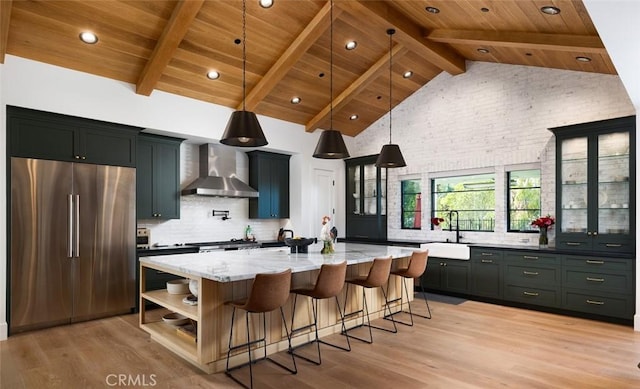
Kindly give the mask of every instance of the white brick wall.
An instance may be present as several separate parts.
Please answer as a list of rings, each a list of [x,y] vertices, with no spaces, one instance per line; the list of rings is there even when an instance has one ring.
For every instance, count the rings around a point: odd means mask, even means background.
[[[506,233],[505,172],[510,166],[522,164],[540,164],[542,179],[542,213],[555,215],[555,139],[548,128],[630,115],[636,112],[618,76],[479,62],[468,62],[466,73],[454,77],[443,73],[395,108],[393,114],[393,141],[400,145],[407,164],[405,168],[389,169],[388,188],[388,238],[442,240],[453,235],[447,231],[430,231],[429,225],[430,195],[430,178],[439,173],[465,174],[471,169],[482,169],[496,172],[496,230],[492,233],[463,233],[463,241],[537,245],[537,236],[530,234]],[[400,230],[400,179],[417,175],[423,179],[423,231]],[[357,137],[353,156],[375,154],[388,139],[388,114]],[[554,229],[549,236],[553,245]]]

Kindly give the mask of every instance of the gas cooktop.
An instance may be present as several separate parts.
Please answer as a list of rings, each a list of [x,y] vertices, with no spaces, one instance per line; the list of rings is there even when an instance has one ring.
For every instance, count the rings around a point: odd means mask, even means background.
[[[200,251],[209,250],[223,249],[246,248],[255,248],[260,247],[260,243],[253,241],[248,241],[241,239],[231,239],[226,241],[197,242],[189,243],[185,243],[186,246],[194,246],[199,247]]]

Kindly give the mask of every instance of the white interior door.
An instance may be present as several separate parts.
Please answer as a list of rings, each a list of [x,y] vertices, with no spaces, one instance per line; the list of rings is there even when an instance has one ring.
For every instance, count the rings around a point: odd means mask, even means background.
[[[322,217],[325,215],[329,215],[332,219],[331,224],[334,225],[335,207],[336,202],[335,195],[335,172],[331,170],[314,169],[314,174],[315,190],[313,202],[314,206],[313,217],[313,229],[314,237],[319,237],[322,227]]]

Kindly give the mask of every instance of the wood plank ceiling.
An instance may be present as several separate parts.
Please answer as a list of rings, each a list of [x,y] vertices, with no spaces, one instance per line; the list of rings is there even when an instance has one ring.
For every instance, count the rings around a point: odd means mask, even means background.
[[[246,110],[304,125],[307,131],[330,128],[330,113],[333,106],[333,128],[353,137],[389,111],[389,40],[386,30],[393,27],[398,31],[393,37],[393,107],[443,72],[456,76],[465,72],[467,60],[533,66],[616,75],[615,69],[582,2],[577,0],[406,0],[396,1],[334,0],[333,9],[326,0],[275,0],[270,8],[261,7],[258,0],[246,0]],[[242,34],[242,2],[238,0],[159,0],[21,1],[1,0],[0,5],[0,64],[9,54],[135,84],[135,92],[146,96],[158,90],[234,108],[243,107],[242,70],[242,45],[235,42]],[[89,46],[77,38],[83,30],[97,33],[98,42]],[[551,15],[540,11],[545,6],[556,6],[561,12]],[[210,70],[220,72],[217,81],[205,77]],[[358,44],[354,50],[346,50],[345,44],[353,39]],[[302,99],[298,105],[290,103],[293,96]],[[402,76],[407,70],[414,74],[408,78]],[[333,49],[333,68],[331,64],[331,45]]]

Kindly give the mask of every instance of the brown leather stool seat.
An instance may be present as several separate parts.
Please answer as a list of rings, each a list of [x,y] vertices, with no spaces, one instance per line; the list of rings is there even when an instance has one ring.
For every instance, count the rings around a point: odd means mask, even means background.
[[[346,330],[343,314],[339,304],[338,295],[343,288],[345,282],[347,265],[346,261],[338,264],[323,264],[318,275],[315,285],[292,289],[290,292],[295,294],[293,304],[291,324],[291,334],[307,329],[311,327],[315,327],[315,339],[297,346],[289,351],[293,354],[295,349],[315,342],[317,345],[317,351],[318,357],[317,361],[298,354],[296,356],[318,365],[322,363],[320,348],[321,343],[340,349],[347,351],[351,350],[349,339],[347,337],[347,346],[345,347],[330,343],[319,339],[317,322],[318,300],[330,298],[334,298],[337,305],[338,312],[342,323],[342,330]],[[312,298],[313,322],[308,325],[302,327],[294,328],[294,321],[296,309],[297,295],[304,295]]]
[[[294,374],[298,373],[294,356],[292,355],[293,368],[288,367],[268,357],[266,353],[266,322],[265,313],[279,308],[289,345],[289,349],[291,349],[291,337],[288,331],[282,307],[288,299],[291,282],[291,268],[282,272],[273,274],[257,274],[253,283],[249,298],[237,301],[233,301],[226,303],[233,306],[230,334],[225,373],[231,378],[239,384],[245,387],[253,388],[253,384],[252,365],[258,361],[266,359]],[[233,331],[236,309],[241,309],[247,311],[246,318],[246,322],[247,342],[238,345],[232,346]],[[250,313],[262,313],[263,331],[263,337],[252,341],[250,337],[249,316]],[[231,351],[247,346],[249,362],[230,368],[229,362]],[[231,371],[247,365],[249,365],[250,375],[250,387],[243,383],[237,378],[231,374]],[[264,357],[257,360],[252,360],[251,355],[251,345],[264,341]]]
[[[347,286],[344,306],[345,312],[343,316],[347,316],[365,312],[367,320],[367,324],[364,323],[364,315],[363,318],[363,323],[342,331],[343,335],[369,343],[373,343],[371,327],[389,332],[397,333],[397,328],[392,314],[390,317],[393,324],[393,330],[381,327],[372,326],[370,322],[369,312],[366,299],[365,289],[370,288],[375,288],[380,287],[385,299],[385,304],[383,309],[389,309],[387,295],[384,289],[384,284],[388,282],[392,261],[391,256],[384,258],[375,258],[367,276],[363,277],[357,277],[346,279]],[[346,309],[349,286],[351,284],[363,287],[362,293],[363,299],[363,309],[346,314]],[[348,334],[348,331],[363,326],[369,327],[369,340]]]
[[[395,322],[413,327],[413,315],[419,316],[427,319],[431,319],[431,313],[426,294],[424,290],[422,276],[426,269],[428,257],[428,250],[425,251],[414,251],[412,254],[407,268],[402,268],[390,271],[390,274],[402,277],[403,287],[405,293],[406,293],[409,311],[403,311],[403,294],[401,288],[401,296],[398,298],[388,302],[391,303],[400,300],[400,310],[385,316],[385,320],[395,315],[402,312],[410,314],[410,323],[404,322],[396,319]],[[412,312],[406,280],[409,278],[419,278],[421,292],[427,306],[428,316],[418,314]]]

